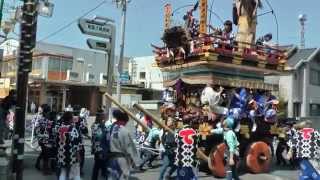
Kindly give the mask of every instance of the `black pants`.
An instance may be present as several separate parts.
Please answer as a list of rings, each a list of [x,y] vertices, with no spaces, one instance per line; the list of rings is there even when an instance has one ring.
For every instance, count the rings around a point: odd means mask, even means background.
[[[228,154],[226,165],[227,180],[233,180],[231,179],[238,180],[239,180],[238,171],[237,169],[238,157],[237,158],[235,154],[234,156],[234,160],[235,164],[232,166],[229,165],[229,158],[230,158]]]
[[[85,151],[84,146],[82,146],[80,152],[80,172],[83,173],[83,169],[85,161]]]
[[[98,180],[99,175],[99,171],[101,171],[101,175],[105,177],[106,177],[106,160],[104,159],[100,159],[97,157],[95,157],[93,169],[92,176],[92,180]]]
[[[36,167],[39,168],[40,168],[41,160],[43,160],[43,171],[46,173],[50,172],[49,171],[49,163],[50,157],[51,159],[54,155],[53,153],[54,151],[52,147],[49,147],[43,144],[40,144],[41,150],[41,151],[36,161]],[[51,167],[52,169],[54,168],[52,167]]]

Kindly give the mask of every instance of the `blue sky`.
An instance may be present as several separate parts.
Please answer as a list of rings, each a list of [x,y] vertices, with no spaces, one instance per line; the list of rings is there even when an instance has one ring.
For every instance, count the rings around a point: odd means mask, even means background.
[[[127,15],[125,53],[126,56],[144,56],[153,54],[149,43],[160,44],[160,39],[163,28],[163,7],[165,3],[171,3],[174,9],[187,4],[191,4],[196,2],[196,0],[132,0],[128,7],[128,11]],[[320,0],[269,0],[274,9],[279,21],[279,38],[280,44],[295,44],[299,43],[299,29],[298,14],[305,13],[308,17],[307,25],[306,44],[307,47],[318,47],[320,43],[319,31],[320,33],[320,13],[318,9],[320,6]],[[55,9],[53,17],[49,19],[41,17],[39,18],[37,39],[39,40],[80,16],[100,3],[103,0],[52,0],[55,4]],[[86,41],[87,35],[82,35],[76,23],[53,37],[46,40],[48,42],[83,48],[87,48]],[[117,45],[116,54],[119,54],[120,29],[121,11],[110,0],[86,17],[91,17],[94,15],[106,16],[115,20],[117,27]],[[271,32],[276,36],[276,27],[274,17],[270,14],[262,16],[258,19],[257,37],[266,33]],[[231,14],[232,0],[215,0],[213,7],[214,12],[218,14],[223,19],[231,19]],[[181,20],[181,17],[186,9],[179,10],[174,18],[174,20]],[[264,5],[264,9],[260,10],[261,13],[271,10],[263,0]],[[213,16],[212,22],[214,25],[221,26],[221,23]],[[194,14],[198,17],[198,12]],[[209,5],[211,4],[211,0],[209,0]]]

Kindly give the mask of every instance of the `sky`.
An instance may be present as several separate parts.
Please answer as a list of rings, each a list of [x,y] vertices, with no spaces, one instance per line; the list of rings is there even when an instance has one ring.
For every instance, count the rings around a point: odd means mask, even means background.
[[[135,57],[152,55],[151,43],[161,45],[160,39],[163,29],[163,6],[167,3],[172,3],[173,9],[190,4],[194,4],[197,0],[132,0],[128,5],[125,41],[125,56]],[[277,17],[279,26],[279,43],[284,45],[291,44],[299,44],[300,34],[300,28],[298,18],[299,14],[307,14],[306,33],[306,47],[319,47],[320,43],[320,39],[319,35],[320,29],[320,14],[319,10],[320,4],[320,0],[269,0]],[[49,34],[56,31],[61,27],[73,21],[103,1],[101,0],[50,0],[55,4],[54,15],[50,18],[39,17],[37,40],[41,40]],[[87,49],[86,40],[89,36],[81,34],[76,22],[71,25],[71,26],[57,34],[44,41],[46,42]],[[116,54],[119,54],[120,31],[121,17],[121,9],[117,8],[115,4],[111,0],[107,0],[107,2],[86,17],[91,18],[95,15],[104,16],[114,19],[117,27],[116,47]],[[257,37],[270,32],[273,33],[274,40],[276,41],[276,25],[274,16],[270,13],[258,18]],[[213,5],[213,11],[224,20],[232,19],[232,0],[214,0]],[[184,8],[176,12],[173,18],[175,23],[182,22],[181,17],[188,8]],[[221,22],[213,14],[211,22],[214,26],[221,26]],[[272,9],[267,5],[266,0],[262,0],[264,7],[259,13],[270,11]],[[208,0],[208,4],[210,7],[213,0]],[[198,11],[194,15],[198,18]]]

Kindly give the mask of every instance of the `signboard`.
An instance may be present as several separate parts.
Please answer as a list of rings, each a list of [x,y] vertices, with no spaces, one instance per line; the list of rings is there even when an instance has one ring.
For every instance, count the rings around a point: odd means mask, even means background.
[[[199,30],[201,34],[203,33],[204,35],[207,31],[207,5],[208,7],[207,2],[207,0],[200,0],[200,30]]]
[[[123,72],[120,76],[120,80],[121,84],[128,84],[130,80],[130,77],[128,72]]]
[[[166,4],[164,8],[165,13],[164,24],[164,29],[169,29],[170,27],[172,12],[172,8],[171,4]]]
[[[110,42],[102,41],[100,40],[90,39],[91,38],[87,39],[87,44],[89,47],[89,48],[97,50],[108,51],[111,49],[111,45]]]
[[[113,31],[112,28],[113,28],[112,25],[98,22],[96,21],[89,20],[89,19],[82,18],[80,19],[79,20],[78,25],[82,33],[89,35],[95,36],[103,38],[111,38],[112,36]]]

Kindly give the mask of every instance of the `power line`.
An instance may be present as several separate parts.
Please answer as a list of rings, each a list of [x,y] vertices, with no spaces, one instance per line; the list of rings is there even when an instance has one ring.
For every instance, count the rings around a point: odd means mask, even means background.
[[[67,24],[63,26],[57,30],[49,34],[43,38],[38,41],[39,42],[46,40],[56,35],[62,31],[66,29],[72,25],[73,24],[77,22],[79,18],[82,18],[86,16],[100,7],[104,4],[107,3],[107,0],[104,0],[96,6],[85,13],[79,17],[75,19]]]

